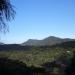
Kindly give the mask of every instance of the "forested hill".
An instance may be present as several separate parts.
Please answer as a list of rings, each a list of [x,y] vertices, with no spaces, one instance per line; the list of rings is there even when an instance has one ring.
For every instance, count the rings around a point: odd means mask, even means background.
[[[48,37],[42,40],[35,40],[37,39],[33,40],[35,39],[30,39],[27,41],[21,44],[25,46],[27,45],[30,46],[41,46],[50,45],[50,46],[58,44],[65,42],[71,41],[75,41],[75,39],[65,38],[64,39],[62,38],[57,37],[53,36],[49,36],[51,37]]]
[[[61,48],[75,48],[75,41],[67,41],[69,42],[64,42],[59,44],[53,45],[49,46],[51,45],[39,46],[24,46],[20,44],[1,44],[0,47],[0,51],[10,51],[14,50],[19,51],[28,51],[36,49],[41,50],[39,49],[46,50],[47,49],[59,47],[59,48],[63,47]]]

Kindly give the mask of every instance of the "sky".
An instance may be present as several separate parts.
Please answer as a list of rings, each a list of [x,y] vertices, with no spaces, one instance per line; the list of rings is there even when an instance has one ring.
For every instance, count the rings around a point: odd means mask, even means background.
[[[8,32],[5,34],[1,33],[0,36],[0,38],[1,42],[8,43],[22,43],[29,39],[41,39],[45,38],[49,36],[54,36],[64,38],[75,38],[75,0],[12,0],[12,4],[14,5],[14,8],[16,12],[15,19],[9,23],[8,22],[9,28],[9,32]]]

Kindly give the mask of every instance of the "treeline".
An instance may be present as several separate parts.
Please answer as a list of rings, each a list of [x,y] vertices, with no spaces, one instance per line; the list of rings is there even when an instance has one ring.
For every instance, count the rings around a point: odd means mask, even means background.
[[[39,46],[26,46],[28,45],[25,46],[21,44],[4,44],[0,45],[0,51],[10,51],[14,50],[18,51],[22,50],[21,51],[25,50],[23,51],[29,51],[34,49],[39,50],[50,50],[52,48],[57,48],[55,47],[64,48],[75,48],[75,41],[68,41],[70,42],[65,42],[58,44],[50,46],[51,45]]]
[[[11,51],[15,50],[16,51],[21,51],[19,50],[23,51],[22,50],[28,51],[31,50],[31,46],[23,46],[19,44],[3,44],[5,45],[0,45],[0,51]]]

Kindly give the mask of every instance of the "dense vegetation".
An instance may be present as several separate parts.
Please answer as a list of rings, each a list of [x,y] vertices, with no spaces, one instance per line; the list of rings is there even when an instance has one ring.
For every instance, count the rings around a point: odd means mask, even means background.
[[[14,48],[8,46],[4,46],[7,47],[6,50],[1,50],[0,52],[0,64],[1,68],[0,70],[2,70],[2,66],[3,67],[3,71],[7,70],[6,71],[6,72],[9,71],[12,73],[8,73],[12,75],[13,74],[15,75],[16,72],[16,75],[22,75],[20,74],[24,75],[22,73],[29,75],[63,75],[67,74],[68,75],[68,72],[73,66],[69,64],[73,64],[74,66],[74,63],[72,63],[75,59],[72,57],[74,57],[73,54],[75,50],[75,42],[71,41],[73,42],[66,42],[58,45],[52,46],[23,46],[23,47],[16,45],[17,46],[13,45],[14,46],[15,46],[17,50],[13,50]],[[18,51],[19,46],[20,48]],[[70,67],[70,68],[67,67],[71,66]],[[1,45],[0,48],[1,49]],[[10,49],[12,50],[9,50]],[[24,50],[21,50],[22,49]],[[3,66],[2,65],[3,63]]]
[[[40,66],[42,64],[47,62],[51,62],[57,59],[57,58],[59,58],[60,56],[64,54],[66,55],[70,55],[67,53],[68,49],[64,49],[64,48],[55,48],[54,49],[52,48],[52,50],[50,49],[49,51],[48,49],[42,50],[42,49],[40,51],[37,49],[37,50],[34,49],[30,51],[2,51],[0,52],[0,57],[6,57],[11,59],[16,59],[16,60],[19,60],[25,62],[27,65],[35,65],[35,66]],[[73,50],[74,51],[74,48],[72,49],[71,50]],[[69,50],[70,50],[70,49]]]

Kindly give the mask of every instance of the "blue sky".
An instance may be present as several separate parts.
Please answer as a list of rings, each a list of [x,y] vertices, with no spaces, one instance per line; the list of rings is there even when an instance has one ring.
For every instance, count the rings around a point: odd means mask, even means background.
[[[29,39],[42,39],[49,36],[55,36],[65,38],[75,38],[75,0],[13,0],[12,4],[15,6],[16,13],[15,18],[15,20],[11,21],[9,24],[9,32],[8,32],[5,34],[1,34],[0,37],[1,42],[10,43],[21,43]]]

